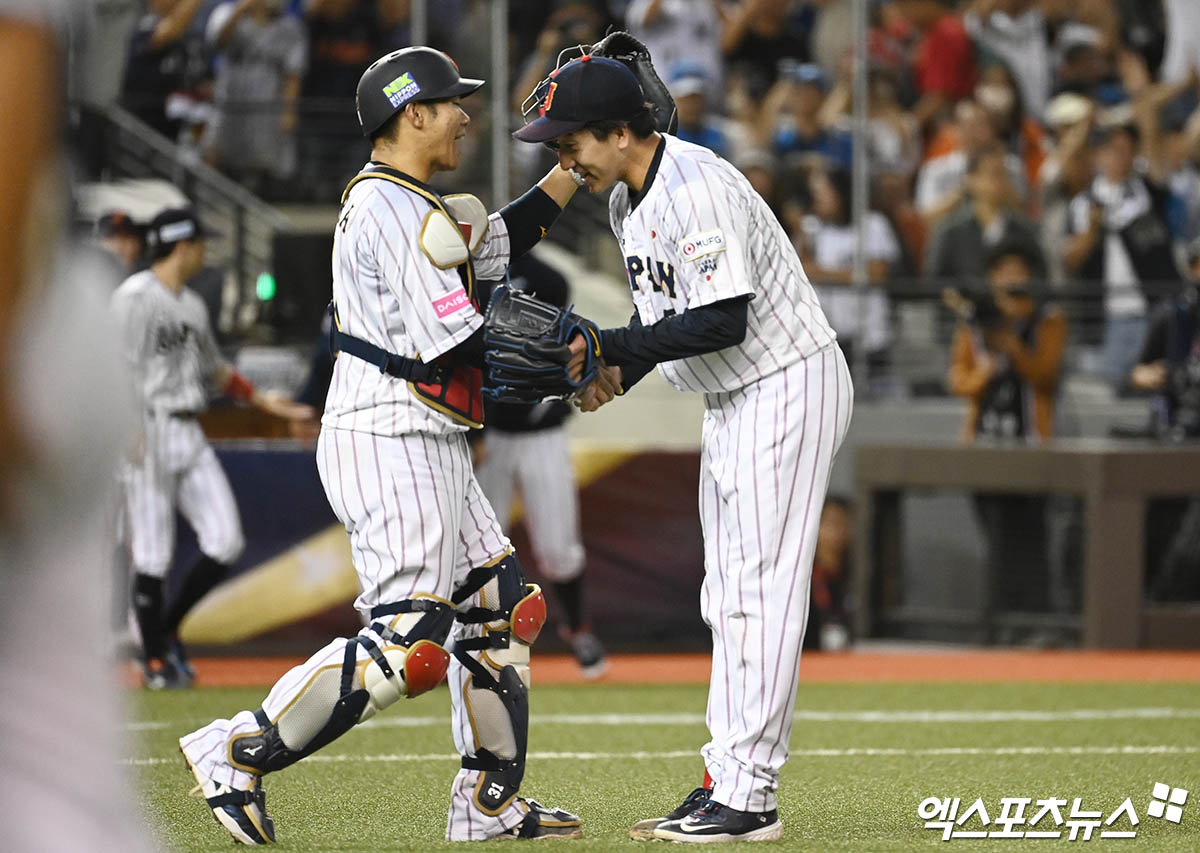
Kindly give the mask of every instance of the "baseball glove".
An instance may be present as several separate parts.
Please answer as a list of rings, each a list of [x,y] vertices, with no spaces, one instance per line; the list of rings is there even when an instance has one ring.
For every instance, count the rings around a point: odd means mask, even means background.
[[[676,103],[654,68],[649,50],[642,42],[627,32],[614,30],[586,51],[592,55],[612,58],[620,61],[631,69],[641,85],[645,98],[655,106],[657,130],[674,134],[677,126]]]
[[[484,326],[485,360],[483,395],[494,402],[535,403],[545,399],[568,397],[595,379],[601,358],[598,328],[591,321],[506,286],[500,286],[494,291],[486,313]],[[570,358],[569,343],[577,332],[588,340],[587,354],[580,379],[573,382],[567,369]]]

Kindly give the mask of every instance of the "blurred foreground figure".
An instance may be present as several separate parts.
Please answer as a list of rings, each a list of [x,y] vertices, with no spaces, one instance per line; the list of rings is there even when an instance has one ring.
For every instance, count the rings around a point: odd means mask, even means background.
[[[0,825],[4,826],[4,849],[18,851],[138,851],[149,849],[128,797],[120,760],[121,724],[110,662],[105,659],[106,591],[105,499],[113,458],[127,436],[131,409],[123,401],[115,334],[104,321],[104,303],[113,285],[57,250],[66,219],[64,187],[53,179],[67,171],[57,143],[59,105],[52,93],[61,92],[58,29],[75,4],[53,0],[0,0],[0,192],[0,340],[8,367],[0,379],[0,609],[0,679],[8,687],[0,698]],[[60,641],[46,629],[52,624],[65,635]]]

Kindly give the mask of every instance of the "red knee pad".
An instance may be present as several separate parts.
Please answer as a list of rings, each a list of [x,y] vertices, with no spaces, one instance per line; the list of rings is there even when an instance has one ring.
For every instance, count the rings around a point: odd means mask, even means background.
[[[512,608],[510,622],[512,634],[525,644],[532,645],[538,636],[547,618],[547,608],[545,598],[539,585],[529,583],[526,587],[529,593]]]
[[[405,695],[411,698],[433,689],[445,679],[450,659],[449,654],[443,647],[429,640],[419,640],[410,647],[404,662]]]

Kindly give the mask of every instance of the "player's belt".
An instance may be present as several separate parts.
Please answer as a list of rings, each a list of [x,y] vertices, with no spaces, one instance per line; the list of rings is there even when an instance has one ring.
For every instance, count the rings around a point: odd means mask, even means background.
[[[196,411],[172,411],[148,409],[147,412],[151,417],[160,416],[184,420],[195,420],[199,418],[200,413]]]

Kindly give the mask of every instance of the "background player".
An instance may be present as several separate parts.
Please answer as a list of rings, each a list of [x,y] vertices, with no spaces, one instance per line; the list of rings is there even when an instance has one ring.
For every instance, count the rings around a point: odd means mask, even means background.
[[[655,117],[634,74],[618,61],[586,55],[565,65],[538,89],[539,117],[514,134],[523,141],[552,143],[563,169],[579,173],[592,193],[610,189],[610,223],[624,254],[636,313],[629,327],[603,331],[602,347],[609,377],[627,389],[655,364],[677,389],[704,393],[706,408],[701,446],[700,512],[705,542],[705,578],[701,592],[702,613],[713,634],[714,652],[707,716],[711,739],[702,749],[707,772],[705,784],[669,816],[637,823],[631,835],[686,842],[771,840],[782,836],[775,800],[779,771],[787,756],[819,519],[833,458],[849,425],[853,397],[849,372],[790,240],[765,202],[735,168],[708,150],[655,131]],[[580,407],[591,410],[613,398],[598,381],[585,390]]]
[[[347,187],[334,237],[333,284],[340,355],[336,358],[317,447],[318,469],[331,505],[347,529],[361,589],[356,606],[369,623],[355,638],[335,640],[276,682],[259,709],[214,722],[180,739],[181,748],[215,817],[239,842],[265,843],[274,839],[260,777],[300,760],[403,696],[412,697],[435,687],[449,672],[455,743],[464,759],[452,786],[446,834],[449,840],[581,835],[579,817],[517,796],[524,774],[528,724],[529,648],[545,619],[545,601],[536,586],[527,587],[517,558],[473,476],[465,431],[481,419],[482,319],[473,300],[476,274],[493,278],[543,236],[577,188],[570,176],[555,168],[533,189],[491,217],[474,197],[442,198],[427,182],[437,172],[457,168],[469,118],[459,102],[484,82],[460,77],[458,67],[441,51],[414,46],[390,53],[366,69],[357,88],[359,122],[373,145],[371,161]],[[452,658],[444,645],[457,621]]]
[[[226,577],[229,568],[242,552],[244,541],[236,505],[229,483],[198,421],[213,388],[282,418],[300,419],[312,416],[311,408],[259,392],[220,356],[203,301],[185,283],[204,266],[206,233],[193,213],[184,209],[167,209],[156,216],[146,230],[151,267],[128,278],[113,295],[113,307],[120,325],[125,352],[134,373],[143,433],[122,469],[133,572],[133,604],[144,653],[143,683],[151,689],[189,686],[194,676],[177,636],[179,624],[194,604]],[[164,581],[174,552],[176,508],[195,530],[202,555],[187,571],[176,599],[164,608]]]
[[[579,503],[564,423],[571,411],[570,403],[552,399],[532,405],[497,402],[485,401],[486,427],[481,460],[475,468],[478,481],[502,526],[509,525],[514,488],[519,488],[524,505],[526,523],[538,572],[551,581],[562,612],[559,634],[570,646],[586,678],[600,678],[608,668],[606,651],[587,620],[584,587],[585,556],[580,531]],[[552,267],[531,255],[525,255],[510,264],[508,285],[559,307],[568,306],[568,280]],[[480,302],[486,304],[490,296],[490,287],[483,288]]]

